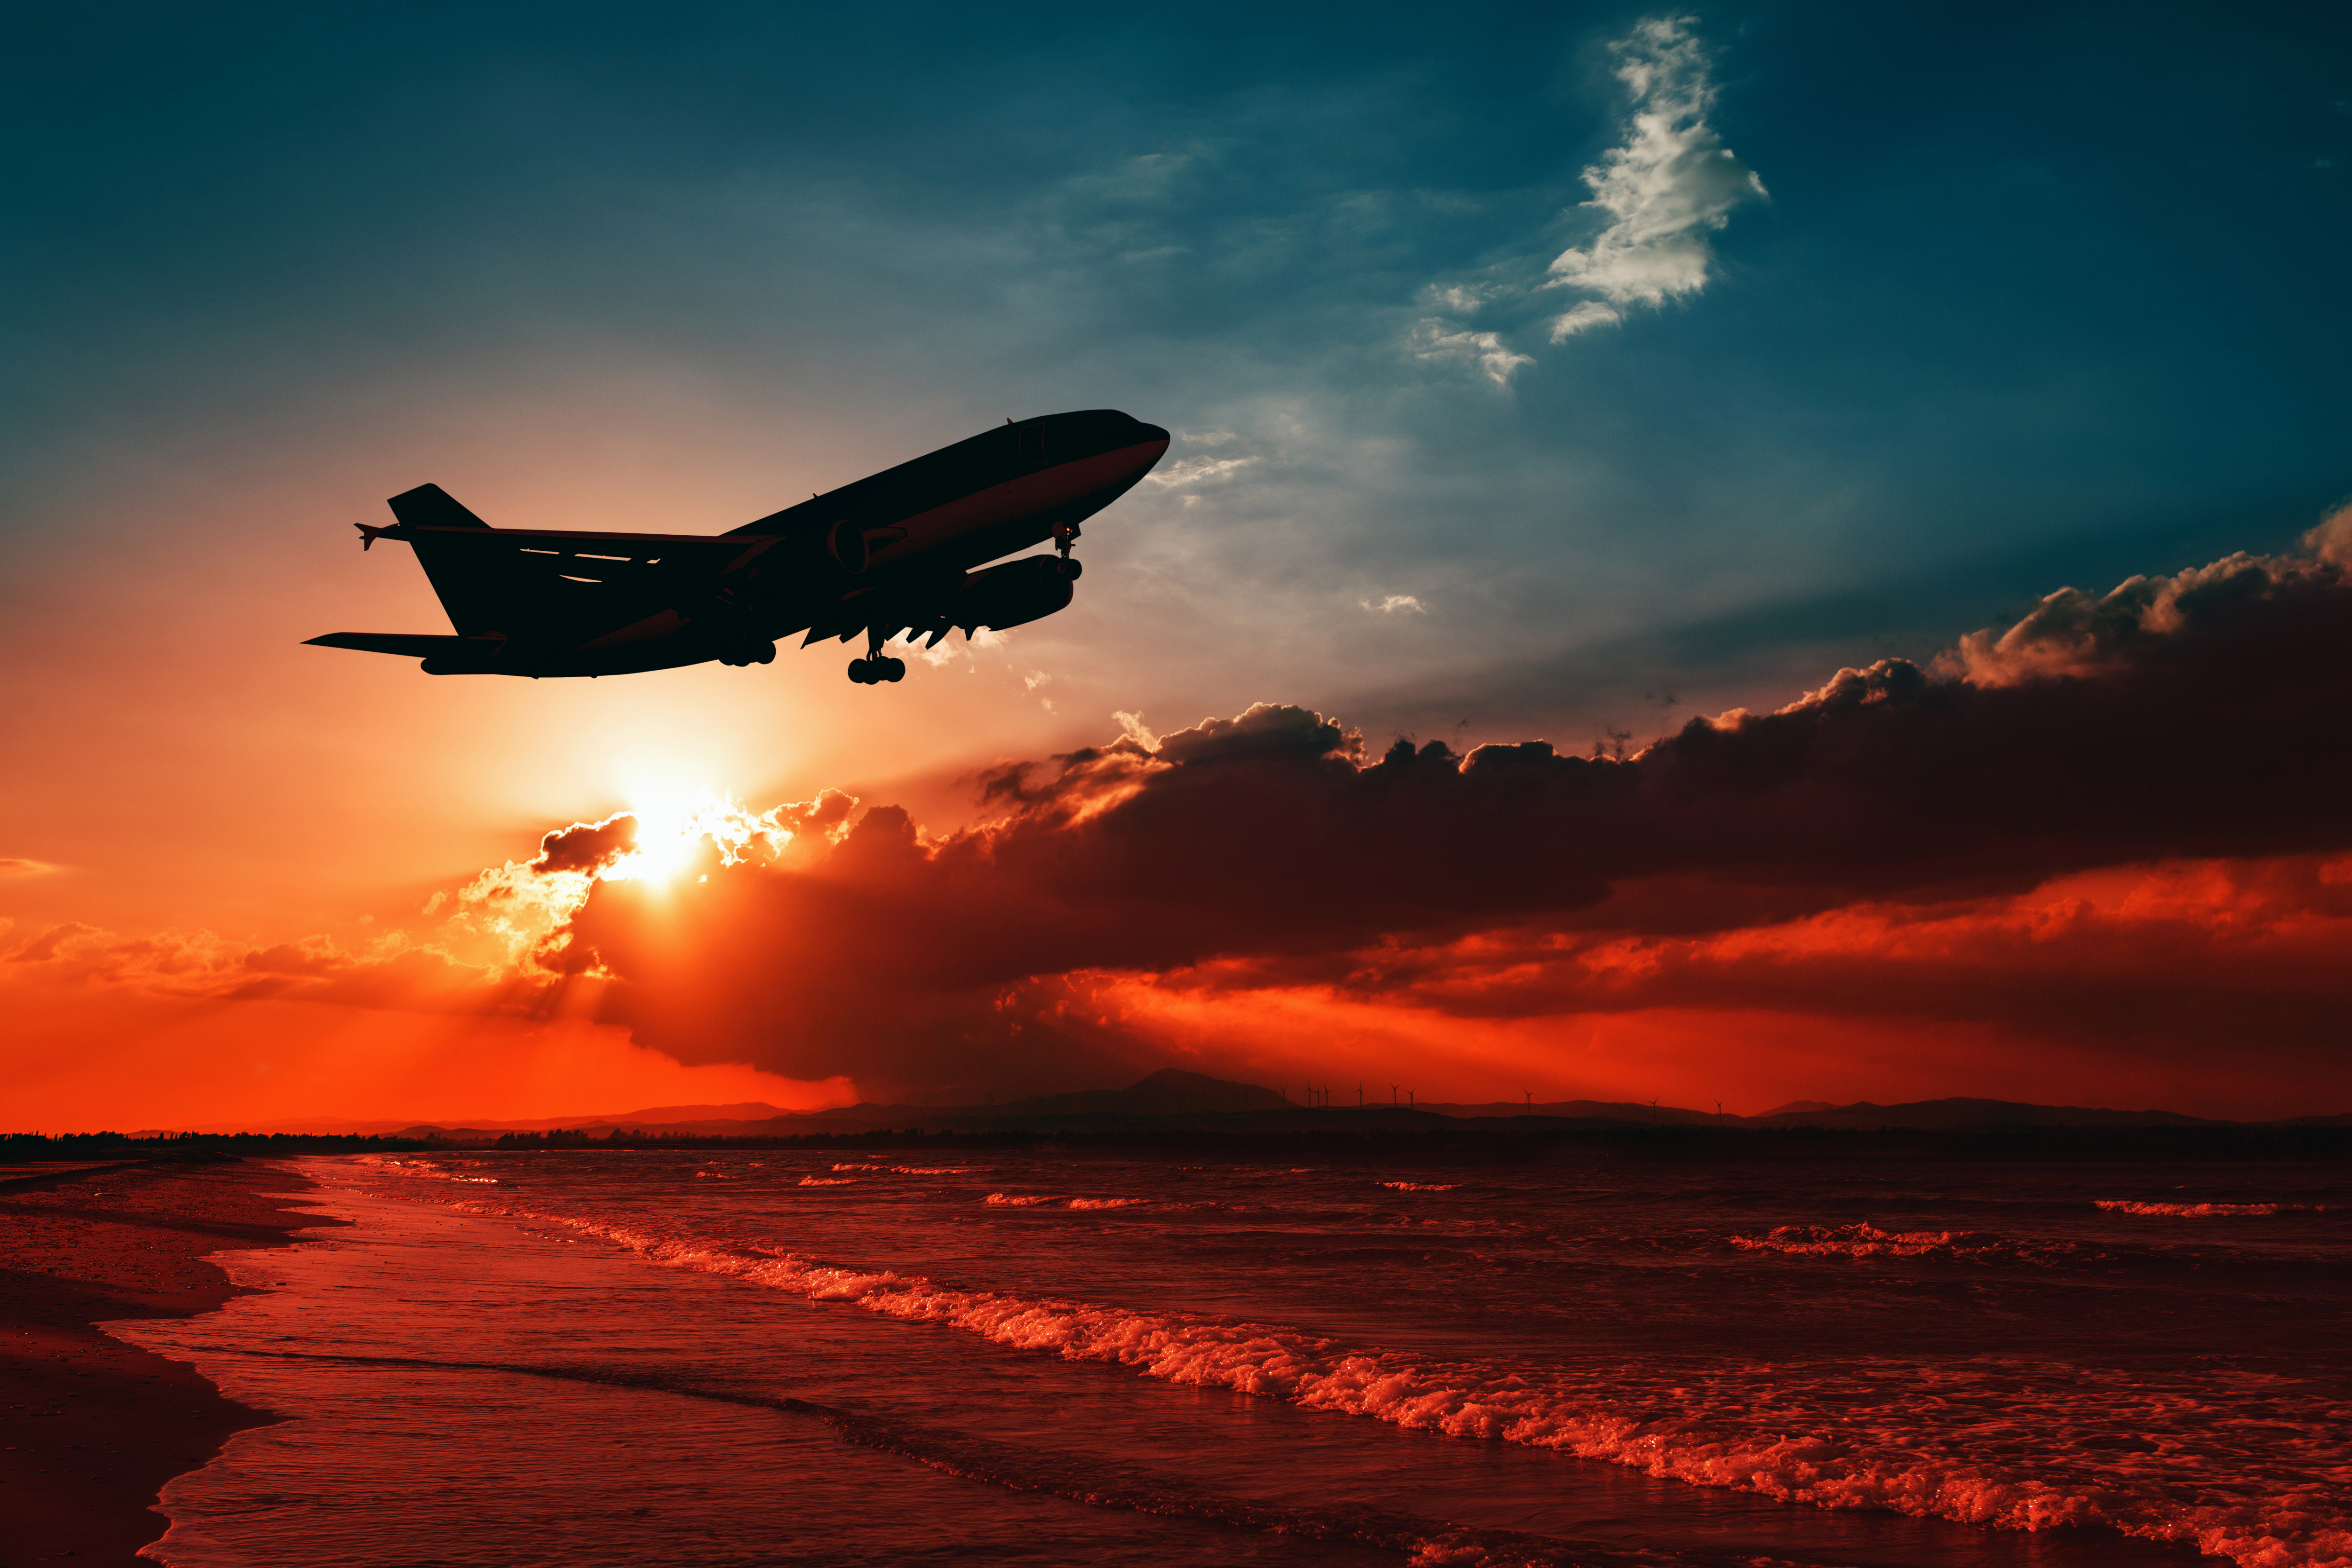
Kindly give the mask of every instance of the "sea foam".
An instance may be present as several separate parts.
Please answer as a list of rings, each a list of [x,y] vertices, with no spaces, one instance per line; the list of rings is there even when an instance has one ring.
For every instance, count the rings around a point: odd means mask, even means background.
[[[903,1321],[938,1323],[1008,1346],[1122,1365],[1171,1383],[1222,1388],[1451,1436],[1516,1442],[1624,1465],[1651,1475],[1832,1509],[1875,1509],[2018,1531],[2094,1525],[2162,1542],[2184,1542],[2251,1568],[2352,1568],[2352,1508],[2344,1496],[2293,1487],[2269,1491],[2219,1459],[2192,1476],[2177,1451],[2139,1462],[2116,1454],[2114,1434],[2138,1429],[2152,1404],[2179,1399],[2121,1372],[2107,1385],[2074,1374],[2071,1407],[2037,1412],[2058,1434],[2031,1452],[1969,1453],[1969,1429],[1906,1419],[1911,1397],[1946,1421],[1956,1406],[1978,1410],[1988,1431],[2011,1420],[2023,1389],[2012,1365],[1934,1374],[1935,1387],[1891,1385],[1892,1374],[1918,1377],[1921,1370],[1851,1360],[1684,1375],[1670,1387],[1635,1367],[1572,1370],[1459,1361],[1359,1346],[1282,1325],[941,1285],[920,1276],[648,1234],[631,1227],[466,1199],[453,1207],[498,1218],[561,1224],[632,1249],[657,1264],[734,1277]],[[998,1193],[988,1203],[1025,1207],[1052,1198]]]

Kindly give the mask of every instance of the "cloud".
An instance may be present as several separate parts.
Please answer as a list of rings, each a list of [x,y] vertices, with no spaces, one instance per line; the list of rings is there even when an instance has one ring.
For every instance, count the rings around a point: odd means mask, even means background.
[[[983,777],[993,821],[931,841],[891,806],[795,858],[751,854],[688,889],[600,880],[562,930],[562,966],[611,977],[599,1015],[688,1060],[724,1055],[805,1077],[841,1072],[900,1087],[1087,1075],[1149,1052],[1101,998],[1119,975],[1178,988],[1389,988],[1429,1006],[1531,1014],[1674,1005],[2030,1012],[2033,991],[2063,982],[2127,1020],[2167,1011],[2114,1000],[2133,987],[2207,985],[2207,1003],[2170,1012],[2216,1029],[2229,967],[2133,967],[2128,929],[2160,956],[2148,933],[2227,925],[2226,912],[2050,916],[2035,890],[2113,867],[2307,857],[2306,884],[2330,887],[2351,841],[2352,737],[2337,717],[2352,704],[2352,582],[2329,560],[2241,557],[2166,579],[2136,580],[2100,600],[2057,595],[2005,633],[1979,632],[1927,667],[1896,659],[1841,672],[1776,712],[1698,718],[1625,758],[1570,757],[1536,739],[1470,751],[1400,740],[1374,758],[1341,720],[1274,703],[1155,737],[1130,714],[1118,740]],[[2033,960],[2063,951],[2108,954],[2104,992],[2086,966]]]
[[[1507,386],[1514,372],[1535,362],[1531,357],[1508,349],[1497,332],[1456,329],[1453,323],[1436,319],[1425,319],[1416,325],[1407,345],[1416,360],[1473,366],[1496,384]]]
[[[1184,458],[1147,474],[1142,480],[1145,484],[1169,489],[1179,489],[1229,478],[1240,470],[1260,460],[1255,455],[1229,457],[1195,456]]]
[[[442,948],[416,945],[397,933],[359,949],[319,935],[272,946],[235,942],[207,931],[170,931],[135,937],[71,922],[50,928],[6,956],[8,980],[52,988],[117,988],[176,999],[310,1001],[382,1010],[449,1013],[529,1012],[546,988],[541,977],[457,960]]]
[[[1656,308],[1704,290],[1717,264],[1712,238],[1741,206],[1769,199],[1762,180],[1725,144],[1706,119],[1717,97],[1709,54],[1696,34],[1695,17],[1670,16],[1646,18],[1611,46],[1627,99],[1619,141],[1582,172],[1591,195],[1573,214],[1600,217],[1601,225],[1585,241],[1559,252],[1532,278],[1532,259],[1501,262],[1480,280],[1433,283],[1423,291],[1423,301],[1455,319],[1424,319],[1412,328],[1406,348],[1415,359],[1461,362],[1503,385],[1533,358],[1510,350],[1499,330],[1478,330],[1462,324],[1489,311],[1515,314],[1562,289],[1589,296],[1548,318],[1546,332],[1554,344],[1600,327],[1619,325],[1633,308]]]
[[[848,1076],[877,1096],[1070,1086],[1178,1058],[1245,1071],[1249,1039],[1285,1037],[1301,1052],[1390,1015],[1444,1031],[1592,1018],[1796,1019],[2032,1034],[2114,1057],[2322,1072],[2352,980],[2352,572],[2333,558],[2332,521],[2295,557],[2240,556],[2095,596],[2062,589],[2010,628],[1970,633],[1937,660],[1840,670],[1776,710],[1701,717],[1625,755],[1569,756],[1538,738],[1474,748],[1401,738],[1377,750],[1341,718],[1272,702],[1158,735],[1131,711],[1107,742],[977,775],[984,821],[934,839],[894,804],[865,810],[839,790],[761,811],[711,798],[564,826],[459,889],[428,933],[248,945],[202,933],[130,938],[72,923],[33,934],[5,957],[11,976],[169,997],[593,1019],[688,1062],[747,1061],[799,1080]]]
[[[593,873],[604,870],[636,846],[638,822],[635,816],[624,813],[593,824],[579,824],[549,832],[542,840],[541,855],[530,863],[530,870],[542,876],[560,872]]]
[[[2306,534],[2303,542],[2307,549],[2320,559],[2339,567],[2352,568],[2352,502],[2347,502],[2334,508],[2317,527]]]
[[[1706,120],[1717,95],[1706,51],[1694,33],[1695,18],[1677,16],[1645,19],[1612,47],[1621,59],[1617,74],[1632,95],[1625,140],[1584,173],[1593,197],[1586,205],[1607,214],[1608,224],[1585,245],[1563,251],[1549,266],[1551,283],[1599,295],[1553,320],[1554,341],[1604,320],[1617,320],[1631,305],[1657,306],[1704,288],[1714,259],[1710,235],[1727,225],[1733,210],[1769,195],[1759,177],[1729,150]]]
[[[0,857],[0,878],[42,875],[56,872],[60,868],[51,863],[23,857]]]
[[[1362,601],[1364,610],[1388,614],[1403,612],[1426,614],[1426,608],[1417,596],[1404,594],[1390,594],[1376,601],[1369,600]]]

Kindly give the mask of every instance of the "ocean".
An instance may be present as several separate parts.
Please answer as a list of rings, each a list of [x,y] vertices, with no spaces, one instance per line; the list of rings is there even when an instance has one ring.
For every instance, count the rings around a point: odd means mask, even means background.
[[[2253,1568],[2352,1565],[2352,1190],[2340,1166],[2005,1163],[1860,1155],[1811,1164],[1661,1160],[1565,1149],[1514,1164],[1074,1151],[589,1150],[301,1159],[326,1228],[289,1249],[222,1256],[247,1294],[199,1318],[109,1325],[121,1337],[194,1364],[233,1396],[283,1415],[164,1490],[171,1530],[149,1554],[178,1568],[455,1564],[1338,1563],[2120,1568],[2220,1559]]]

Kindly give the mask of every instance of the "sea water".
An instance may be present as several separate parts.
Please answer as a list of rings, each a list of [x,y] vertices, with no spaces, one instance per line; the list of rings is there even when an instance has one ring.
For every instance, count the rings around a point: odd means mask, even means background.
[[[2051,1165],[1853,1157],[1818,1164],[1660,1161],[1564,1150],[1515,1164],[941,1150],[677,1152],[602,1149],[300,1161],[327,1228],[288,1249],[223,1255],[247,1295],[196,1319],[114,1325],[122,1337],[194,1363],[234,1396],[284,1416],[165,1490],[171,1531],[149,1553],[171,1565],[1106,1563],[1886,1564],[1886,1568],[2345,1567],[2352,1562],[2352,1194],[2336,1166]]]

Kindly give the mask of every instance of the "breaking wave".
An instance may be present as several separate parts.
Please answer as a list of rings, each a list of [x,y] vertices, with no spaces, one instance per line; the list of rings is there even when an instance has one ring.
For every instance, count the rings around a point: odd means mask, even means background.
[[[1097,1198],[1077,1197],[1069,1200],[1067,1207],[1073,1209],[1087,1210],[1116,1209],[1146,1205],[1152,1200],[1137,1197],[1118,1197]]]
[[[1457,1183],[1443,1184],[1419,1183],[1408,1181],[1382,1181],[1380,1185],[1385,1187],[1402,1191],[1429,1191],[1433,1192],[1455,1190],[1464,1184]]]
[[[855,1185],[855,1178],[836,1177],[803,1176],[797,1185],[803,1186],[824,1186],[845,1185]]]
[[[2027,1384],[2016,1362],[1900,1371],[1861,1358],[1661,1376],[1634,1366],[1570,1369],[1444,1359],[1359,1346],[1282,1325],[940,1285],[921,1276],[830,1263],[801,1256],[657,1237],[624,1226],[459,1198],[454,1207],[499,1218],[563,1225],[628,1249],[660,1265],[728,1276],[903,1321],[939,1323],[1007,1346],[1121,1365],[1171,1383],[1222,1388],[1454,1437],[1503,1440],[1618,1463],[1651,1475],[1832,1509],[1880,1510],[2015,1531],[2095,1525],[2157,1542],[2188,1543],[2250,1568],[2352,1568],[2352,1504],[2295,1475],[2260,1474],[2282,1441],[2274,1430],[2263,1449],[2200,1456],[2179,1448],[2137,1459],[2117,1453],[2113,1433],[2141,1431],[2150,1400],[2211,1401],[2210,1390],[2162,1395],[2131,1374],[2066,1370],[2063,1396],[2040,1393],[2047,1439],[1988,1458],[1965,1448],[1976,1430],[2011,1427]],[[1955,1233],[1874,1233],[1895,1246],[1948,1247]],[[1853,1248],[1863,1228],[1842,1227],[1811,1245]],[[988,1203],[1024,1207],[1053,1199],[998,1193]]]
[[[2205,1202],[2191,1204],[2115,1199],[2111,1200],[2095,1200],[2097,1207],[2105,1210],[2140,1216],[2207,1217],[2247,1216],[2269,1216],[2285,1212],[2322,1212],[2330,1206],[2273,1203],[2236,1204]]]
[[[2024,1241],[1985,1231],[1885,1231],[1864,1220],[1839,1226],[1793,1225],[1778,1227],[1760,1236],[1733,1234],[1725,1239],[1732,1245],[1748,1250],[1768,1250],[1794,1255],[1841,1255],[1853,1257],[1942,1258],[1992,1261],[2021,1261],[2045,1265],[2060,1259],[2079,1259],[2084,1250],[2075,1244],[2063,1241]]]
[[[999,1192],[989,1194],[983,1201],[987,1206],[1003,1207],[1033,1207],[1052,1202],[1052,1197],[1045,1195],[1014,1195]]]

